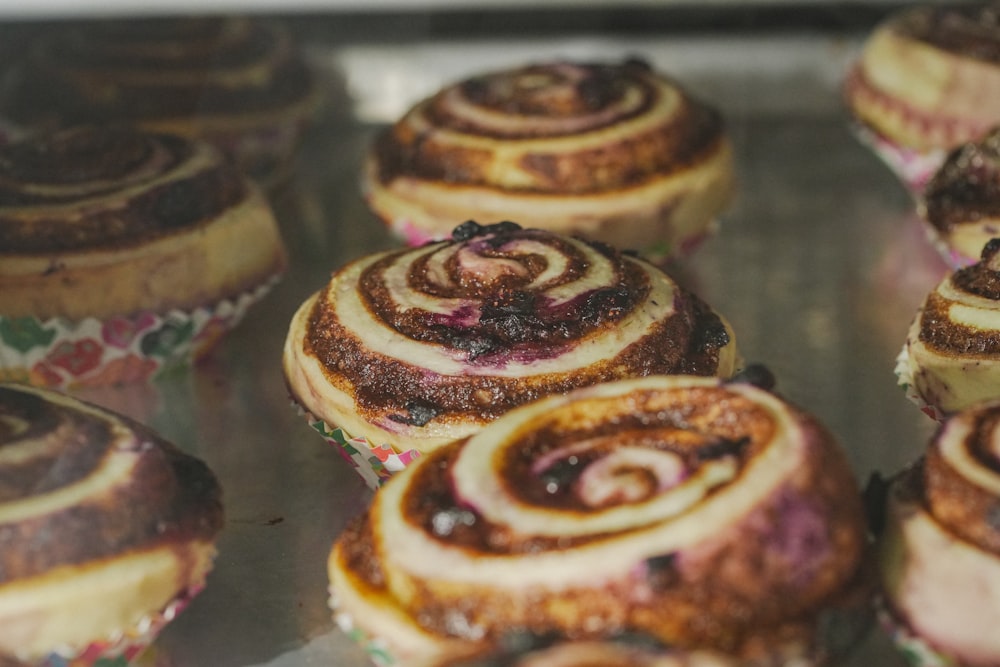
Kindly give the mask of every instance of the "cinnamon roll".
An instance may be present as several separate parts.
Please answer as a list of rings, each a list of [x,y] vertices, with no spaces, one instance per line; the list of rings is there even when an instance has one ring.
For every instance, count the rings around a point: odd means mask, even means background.
[[[270,184],[280,179],[288,165],[319,99],[312,75],[286,30],[270,22],[242,17],[201,17],[169,19],[101,21],[59,26],[42,35],[27,54],[5,102],[9,115],[26,128],[47,131],[73,125],[109,122],[130,123],[151,131],[174,133],[211,142],[257,180]]]
[[[953,150],[925,188],[921,201],[921,214],[930,226],[932,239],[947,261],[954,266],[961,267],[974,263],[980,257],[983,248],[991,239],[1000,236],[1000,126],[980,141],[968,142]]]
[[[677,650],[717,652],[754,665],[812,664],[822,653],[817,627],[824,609],[864,608],[863,568],[866,536],[858,490],[845,456],[828,432],[809,416],[766,390],[747,384],[693,376],[657,376],[593,385],[514,409],[470,437],[435,450],[392,478],[375,496],[372,506],[339,537],[330,555],[331,602],[339,625],[405,664],[463,657],[497,644],[510,630],[591,642],[639,632]]]
[[[879,560],[885,603],[898,638],[910,645],[920,641],[923,650],[937,654],[937,664],[954,664],[969,667],[986,667],[1000,664],[1000,641],[994,629],[1000,617],[1000,535],[995,518],[1000,508],[1000,454],[996,444],[1000,439],[1000,404],[992,400],[962,411],[949,418],[931,440],[925,458],[892,480],[888,497],[885,527],[880,539]]]
[[[925,299],[910,328],[897,364],[898,379],[913,399],[935,418],[941,418],[983,400],[1000,397],[997,380],[1000,367],[1000,239],[993,239],[984,246],[980,262],[948,274]]]
[[[214,543],[224,521],[219,485],[203,462],[186,454],[142,426],[100,408],[52,391],[16,385],[0,385],[0,659],[31,664],[57,654],[63,660],[86,654],[92,660],[105,650],[127,654],[134,644],[147,642],[204,583],[215,554]]]
[[[721,115],[642,62],[630,61],[620,65],[559,62],[538,64],[476,76],[449,86],[417,105],[377,137],[369,153],[364,176],[364,190],[373,212],[412,245],[447,237],[453,227],[467,219],[494,220],[512,218],[529,227],[573,234],[659,255],[677,255],[690,251],[711,229],[715,218],[729,202],[734,185],[732,152]]]
[[[523,229],[511,222],[482,226],[471,221],[456,228],[451,240],[375,254],[354,261],[336,272],[329,284],[302,303],[290,325],[283,356],[284,374],[293,399],[313,416],[375,446],[386,444],[398,452],[424,452],[472,433],[510,409],[540,397],[607,380],[667,373],[730,376],[739,364],[734,335],[726,321],[695,295],[681,288],[652,264],[599,244],[541,230]]]
[[[146,361],[185,356],[181,344],[199,343],[206,350],[222,330],[227,330],[285,267],[285,252],[271,208],[258,189],[208,145],[172,135],[140,132],[128,129],[92,126],[77,128],[0,148],[0,356],[0,367],[19,379],[49,384],[86,380],[106,369],[100,358],[118,350]]]
[[[874,30],[847,79],[845,89],[847,104],[875,149],[915,191],[919,192],[944,158],[946,152],[961,143],[978,139],[1000,122],[1000,16],[994,3],[979,3],[971,5],[910,8],[893,14]]]
[[[739,663],[724,655],[709,651],[684,651],[664,646],[644,637],[624,636],[602,641],[543,641],[533,642],[531,638],[508,642],[509,646],[475,655],[456,659],[418,663],[412,667],[496,667],[500,665],[507,667],[626,667],[739,667]]]

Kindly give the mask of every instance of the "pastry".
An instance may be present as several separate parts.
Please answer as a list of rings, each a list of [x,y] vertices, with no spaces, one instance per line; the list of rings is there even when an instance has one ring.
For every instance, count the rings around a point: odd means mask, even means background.
[[[948,274],[927,296],[911,325],[897,363],[896,371],[901,385],[907,390],[909,396],[929,414],[939,419],[982,400],[1000,397],[1000,343],[1000,237],[987,243],[983,250],[980,262]]]
[[[461,658],[415,664],[411,667],[495,667],[500,664],[506,667],[631,667],[740,667],[738,662],[722,654],[709,651],[683,651],[664,646],[648,638],[640,636],[624,636],[601,641],[555,641],[538,638],[516,639],[497,649]]]
[[[12,384],[0,386],[0,662],[60,665],[77,657],[134,656],[203,586],[216,552],[214,544],[224,521],[218,482],[203,462],[184,453],[144,427],[108,411],[49,390]]]
[[[390,479],[375,495],[372,505],[339,536],[329,558],[331,601],[338,625],[403,665],[468,656],[495,645],[512,631],[590,642],[639,632],[677,650],[718,652],[753,665],[813,664],[825,654],[817,624],[835,610],[864,615],[866,531],[858,489],[846,457],[828,432],[811,417],[770,392],[747,383],[692,376],[656,376],[600,384],[543,399],[508,412],[467,439],[438,448]]]
[[[1000,638],[994,630],[1000,617],[1000,538],[995,519],[1000,502],[1000,457],[997,450],[1000,403],[993,401],[964,410],[947,419],[931,440],[924,459],[891,480],[884,526],[879,541],[879,560],[885,608],[892,633],[909,655],[922,656],[921,664],[990,667],[1000,664]]]
[[[95,126],[72,129],[0,148],[0,372],[10,378],[50,385],[103,384],[143,377],[208,350],[221,333],[235,324],[251,302],[259,298],[285,266],[284,248],[271,209],[258,189],[208,145],[171,135]]]
[[[980,141],[968,142],[953,150],[925,188],[921,200],[921,217],[928,223],[932,239],[946,260],[955,267],[967,266],[977,261],[985,245],[992,239],[1000,236],[1000,126]]]
[[[245,18],[198,18],[104,21],[57,26],[36,40],[6,97],[7,114],[26,128],[48,130],[84,123],[118,122],[135,124],[147,130],[177,134],[211,142],[257,180],[269,185],[281,180],[318,102],[317,88],[311,74],[287,32],[273,23]]]
[[[341,442],[361,469],[372,462],[381,476],[420,453],[468,435],[511,408],[539,397],[606,380],[672,372],[730,377],[739,364],[734,334],[723,318],[692,293],[681,288],[654,265],[599,244],[506,222],[483,226],[471,221],[456,228],[451,240],[373,254],[350,263],[333,274],[332,281],[301,304],[290,325],[283,356],[284,375],[292,397],[328,433],[338,426],[354,443]]]
[[[1000,122],[1000,14],[993,3],[966,4],[955,6],[918,6],[894,13],[874,30],[847,79],[845,90],[848,106],[859,124],[862,135],[917,194],[943,160],[947,151],[964,142],[976,140]]]
[[[453,227],[468,219],[487,220],[515,219],[525,226],[578,235],[660,257],[686,254],[710,232],[715,218],[729,202],[734,186],[731,146],[720,114],[641,61],[618,64],[543,63],[476,76],[449,86],[417,105],[377,137],[370,150],[364,174],[364,191],[373,212],[412,245],[447,237]]]

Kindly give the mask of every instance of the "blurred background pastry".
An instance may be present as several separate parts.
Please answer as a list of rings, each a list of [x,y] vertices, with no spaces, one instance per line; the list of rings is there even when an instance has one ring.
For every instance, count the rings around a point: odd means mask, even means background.
[[[453,83],[419,103],[377,137],[370,149],[364,174],[364,193],[373,212],[411,245],[448,237],[452,228],[468,219],[487,221],[514,219],[524,225],[604,241],[620,248],[638,250],[657,258],[686,255],[711,232],[718,216],[731,201],[735,180],[731,146],[720,112],[688,94],[678,83],[634,59],[618,64],[555,61],[490,72]]]
[[[946,260],[956,268],[966,266],[978,261],[986,244],[1000,235],[1000,125],[980,140],[967,142],[951,151],[943,164],[935,173],[924,190],[920,199],[920,214],[930,227],[931,238]]]
[[[285,268],[285,250],[272,210],[258,188],[208,144],[169,134],[145,132],[122,127],[89,126],[28,139],[0,148],[0,377],[53,386],[96,385],[142,380],[207,353],[266,291]]]
[[[187,454],[143,426],[111,412],[52,391],[0,383],[0,476],[3,480],[0,517],[0,663],[22,665],[96,664],[101,657],[125,662],[140,653],[204,586],[216,554],[215,542],[223,523],[222,492],[214,475],[202,461]]]
[[[130,123],[147,130],[178,134],[211,142],[257,181],[271,186],[285,177],[302,135],[318,105],[318,91],[314,78],[288,32],[276,23],[251,17],[202,17],[97,21],[57,26],[40,34],[17,67],[2,104],[8,115],[30,134],[85,123]]]
[[[873,148],[917,195],[950,150],[962,143],[979,139],[1000,122],[1000,14],[995,3],[980,2],[916,6],[893,13],[872,32],[848,78],[845,89],[848,107],[858,123],[861,138]]]

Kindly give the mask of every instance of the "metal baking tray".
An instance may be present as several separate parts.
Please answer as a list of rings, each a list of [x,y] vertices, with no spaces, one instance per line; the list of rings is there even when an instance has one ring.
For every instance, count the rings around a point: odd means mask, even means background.
[[[922,237],[909,196],[880,161],[853,138],[838,87],[865,34],[864,24],[815,30],[808,21],[773,31],[688,29],[675,34],[644,30],[638,36],[596,28],[569,34],[489,37],[478,31],[473,37],[431,35],[424,22],[383,39],[365,39],[337,16],[298,17],[291,21],[328,89],[329,102],[307,138],[289,182],[271,194],[291,255],[290,272],[207,361],[196,368],[178,371],[148,386],[80,391],[83,396],[141,420],[210,464],[224,485],[228,520],[208,587],[163,634],[152,651],[158,666],[196,667],[333,665],[359,667],[369,664],[361,650],[334,626],[327,605],[326,556],[338,532],[372,497],[362,480],[291,408],[280,370],[281,349],[292,311],[338,267],[353,257],[396,245],[366,209],[358,188],[360,162],[374,131],[438,86],[475,71],[554,57],[618,60],[639,55],[724,111],[735,146],[741,188],[734,204],[722,217],[720,232],[675,271],[732,322],[744,357],[771,367],[783,395],[817,415],[845,445],[862,484],[874,470],[891,474],[920,454],[935,426],[897,389],[892,365],[918,304],[946,269]],[[876,628],[845,664],[890,667],[904,664]]]

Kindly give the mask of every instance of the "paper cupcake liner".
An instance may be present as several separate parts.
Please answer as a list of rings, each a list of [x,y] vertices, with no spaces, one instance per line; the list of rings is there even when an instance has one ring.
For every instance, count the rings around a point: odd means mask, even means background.
[[[369,659],[377,667],[396,667],[398,662],[386,643],[382,640],[369,634],[355,624],[353,617],[349,614],[339,609],[335,598],[331,595],[328,604],[333,613],[333,620],[337,628],[356,644],[362,648]]]
[[[947,153],[943,150],[935,150],[923,152],[900,146],[870,129],[854,122],[851,127],[858,140],[874,152],[909,190],[916,197],[921,195],[927,183],[943,163]]]
[[[960,667],[960,663],[936,650],[904,624],[900,622],[880,602],[877,613],[879,625],[889,638],[900,653],[911,667]]]
[[[0,381],[12,381],[56,388],[96,386],[146,381],[172,368],[189,363],[207,353],[224,335],[241,321],[249,307],[261,299],[277,281],[277,276],[260,286],[236,297],[190,311],[174,310],[163,315],[146,310],[137,314],[103,320],[92,318],[74,321],[59,317],[44,320],[32,316],[16,317],[0,316]]]
[[[146,616],[132,627],[101,640],[92,642],[83,648],[58,647],[39,661],[26,663],[32,667],[156,667],[162,663],[154,651],[150,650],[151,645],[165,626],[171,622],[191,601],[204,588],[203,584],[187,589],[163,608],[160,612]]]
[[[909,363],[908,346],[905,342],[897,357],[894,372],[897,378],[898,385],[903,389],[906,396],[909,400],[919,407],[924,414],[939,422],[945,421],[947,415],[937,407],[930,404],[923,398],[916,388]]]
[[[314,416],[304,407],[292,399],[292,406],[329,444],[333,446],[364,480],[370,488],[377,489],[389,479],[393,474],[402,470],[421,454],[416,450],[399,451],[388,444],[375,445],[363,437],[353,437],[341,428]]]

